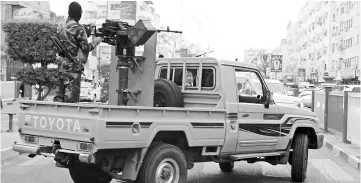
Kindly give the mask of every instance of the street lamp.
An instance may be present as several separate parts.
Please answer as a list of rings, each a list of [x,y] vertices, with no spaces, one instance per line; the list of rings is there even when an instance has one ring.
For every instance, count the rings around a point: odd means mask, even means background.
[[[17,77],[13,76],[9,78],[13,79],[11,80],[14,80],[14,100],[16,100],[17,88],[16,84],[17,86]]]

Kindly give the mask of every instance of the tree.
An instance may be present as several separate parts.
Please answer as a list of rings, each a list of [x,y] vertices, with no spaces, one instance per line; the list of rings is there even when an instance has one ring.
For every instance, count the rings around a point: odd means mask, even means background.
[[[102,83],[101,96],[101,102],[105,102],[108,101],[109,87],[110,71],[111,65],[109,64],[105,64],[100,66],[99,65],[100,77],[103,78],[104,78],[104,82]]]
[[[260,54],[256,56],[251,62],[253,64],[255,64],[260,71],[263,76],[267,76],[267,68],[271,67],[270,66],[270,62],[268,61],[269,59],[269,55],[265,53],[258,53]]]
[[[60,72],[55,68],[48,68],[48,64],[56,64],[56,56],[57,50],[50,37],[56,35],[57,22],[53,20],[16,20],[3,23],[3,30],[6,34],[5,40],[7,44],[6,54],[10,59],[19,61],[25,63],[26,67],[20,70],[15,74],[18,80],[35,88],[38,94],[37,100],[44,100],[50,92],[58,83],[60,76],[64,76],[65,73]],[[34,68],[34,64],[40,65],[40,67]],[[42,94],[45,91],[47,92],[42,97]]]
[[[187,49],[188,51],[192,51],[197,52],[197,54],[202,52],[203,50],[200,49],[199,45],[195,44],[191,42],[186,41],[183,37],[183,36],[179,34],[162,32],[158,34],[158,40],[157,44],[162,48],[158,51],[162,54],[165,54],[162,52],[166,52],[166,50],[172,54],[173,57],[177,49]]]

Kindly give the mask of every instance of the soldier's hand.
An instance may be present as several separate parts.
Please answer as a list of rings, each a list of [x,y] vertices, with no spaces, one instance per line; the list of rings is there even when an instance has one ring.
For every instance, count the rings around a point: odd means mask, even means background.
[[[96,30],[94,29],[96,29],[96,25],[93,23],[92,22],[89,26],[91,34],[94,35]]]
[[[96,45],[100,44],[100,43],[102,40],[102,38],[100,37],[96,37],[93,39],[93,43]]]

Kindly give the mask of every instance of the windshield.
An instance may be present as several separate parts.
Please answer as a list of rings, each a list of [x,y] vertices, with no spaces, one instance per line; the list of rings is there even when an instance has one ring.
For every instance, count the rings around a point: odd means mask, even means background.
[[[274,92],[272,93],[277,93],[285,95],[287,95],[286,92],[286,91],[282,83],[266,83],[270,91]],[[257,89],[261,89],[261,84],[258,82],[256,82],[255,85],[257,88]]]

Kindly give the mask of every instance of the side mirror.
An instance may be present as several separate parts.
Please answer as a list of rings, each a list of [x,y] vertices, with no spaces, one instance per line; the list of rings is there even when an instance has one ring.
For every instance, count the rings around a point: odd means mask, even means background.
[[[269,106],[273,100],[273,93],[271,91],[267,91],[266,93],[265,104],[264,102],[265,108],[269,108]]]

